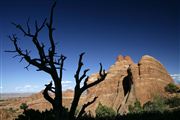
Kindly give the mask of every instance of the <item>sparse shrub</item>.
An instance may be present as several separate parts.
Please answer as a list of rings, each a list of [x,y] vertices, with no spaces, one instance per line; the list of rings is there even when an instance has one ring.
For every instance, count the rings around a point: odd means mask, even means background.
[[[113,117],[116,116],[116,112],[111,108],[101,104],[100,102],[99,104],[95,111],[96,113],[96,117],[99,118]]]
[[[153,102],[154,107],[154,111],[158,111],[163,112],[166,110],[167,106],[165,103],[165,98],[159,96],[155,96],[157,97],[154,97]]]
[[[20,109],[23,109],[24,111],[28,109],[28,105],[26,103],[22,103],[20,106]]]
[[[129,105],[129,112],[132,113],[140,113],[144,110],[143,109],[141,105],[140,101],[136,100],[133,106],[131,105]]]
[[[172,108],[180,106],[180,97],[176,96],[173,97],[166,100],[166,104],[169,105],[170,108]]]
[[[27,109],[22,113],[24,114],[19,115],[18,118],[14,119],[17,120],[55,120],[55,114],[53,110],[52,109],[50,110],[46,110],[41,112],[38,110],[31,109]],[[63,106],[62,116],[63,120],[68,120],[68,109],[64,107]]]
[[[150,112],[155,110],[155,107],[153,102],[150,101],[146,102],[143,106],[143,110],[147,112]]]
[[[173,83],[169,83],[165,88],[165,92],[166,91],[170,93],[176,93],[177,92],[179,88]]]
[[[11,107],[8,109],[8,110],[13,113],[14,112],[16,112],[16,110]]]
[[[165,98],[164,98],[157,96],[152,100],[154,101],[149,101],[143,105],[143,111],[148,112],[157,112],[155,111],[164,112],[166,110],[167,106],[165,103]]]
[[[164,112],[166,110],[167,106],[165,103],[165,99],[161,97],[157,96],[155,97],[154,97],[153,101],[149,101],[144,104],[143,107],[141,105],[139,101],[137,99],[132,107],[132,105],[129,105],[129,112],[132,113],[136,113],[151,112]]]

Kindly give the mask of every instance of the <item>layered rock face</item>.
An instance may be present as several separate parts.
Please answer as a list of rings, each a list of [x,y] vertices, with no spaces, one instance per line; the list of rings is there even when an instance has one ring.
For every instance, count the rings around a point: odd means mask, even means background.
[[[86,111],[91,113],[89,114],[94,114],[94,112],[99,103],[106,105],[113,108],[115,110],[119,113],[123,114],[127,112],[128,112],[128,105],[132,104],[133,103],[137,100],[139,100],[142,104],[148,101],[153,99],[155,95],[165,95],[164,87],[169,83],[173,81],[171,77],[168,73],[164,67],[159,61],[152,57],[147,55],[146,55],[141,58],[141,59],[138,64],[135,64],[129,56],[124,57],[119,55],[114,65],[111,66],[107,72],[108,73],[106,78],[104,81],[88,90],[87,93],[87,97],[86,101],[87,101],[91,100],[94,96],[98,96],[98,98],[95,103],[90,106]],[[94,74],[90,76],[89,81],[90,82],[95,81],[98,76],[98,74]]]
[[[138,65],[134,65],[130,66],[130,69],[132,74],[132,78],[135,88],[135,93],[136,97],[142,104],[152,99],[152,97],[159,95],[166,95],[164,88],[168,83],[173,82],[173,80],[164,67],[159,61],[152,57],[147,55],[144,55],[140,61],[139,61]]]

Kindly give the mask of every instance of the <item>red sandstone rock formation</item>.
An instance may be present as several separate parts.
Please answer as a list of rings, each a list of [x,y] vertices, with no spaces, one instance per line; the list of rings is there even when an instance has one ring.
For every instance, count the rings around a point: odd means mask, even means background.
[[[90,106],[87,111],[93,114],[95,110],[99,103],[101,103],[110,107],[111,107],[118,112],[122,114],[128,112],[128,105],[134,103],[136,99],[140,101],[141,103],[142,104],[148,101],[153,99],[154,96],[159,95],[165,95],[164,87],[169,83],[173,81],[171,77],[168,73],[164,67],[159,61],[154,58],[150,56],[146,55],[142,57],[138,64],[135,64],[129,56],[124,57],[120,55],[120,56],[117,57],[117,60],[114,65],[111,66],[107,72],[108,72],[108,74],[105,80],[99,84],[87,91],[87,101],[93,97],[94,96],[98,96],[98,98],[95,103]],[[89,79],[89,82],[91,82],[98,77],[97,74],[92,74]]]
[[[164,88],[168,83],[173,82],[173,80],[162,64],[159,61],[152,57],[147,55],[146,55],[142,57],[138,64],[139,65],[130,66],[130,69],[132,74],[132,78],[134,85],[136,98],[141,101],[142,104],[148,101],[149,100],[151,100],[154,96],[159,95],[164,95],[166,94]]]

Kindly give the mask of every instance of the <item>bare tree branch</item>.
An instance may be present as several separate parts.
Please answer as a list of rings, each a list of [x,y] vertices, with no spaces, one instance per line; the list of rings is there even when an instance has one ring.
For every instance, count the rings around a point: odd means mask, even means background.
[[[79,57],[78,66],[75,76],[74,75],[76,82],[76,84],[79,84],[80,83],[79,76],[81,69],[83,65],[82,59],[84,54],[86,53],[81,53]],[[88,71],[87,69],[86,71]],[[86,72],[85,73],[86,75]]]
[[[87,69],[85,70],[84,70],[83,74],[80,78],[79,80],[80,82],[87,76],[86,73],[91,69]]]
[[[16,28],[20,30],[20,31],[24,33],[24,35],[29,37],[33,39],[32,40],[38,51],[39,55],[41,59],[41,63],[44,64],[44,62],[46,59],[44,49],[44,45],[40,45],[40,44],[37,37],[39,32],[40,32],[45,25],[47,19],[46,18],[40,27],[38,27],[37,22],[37,20],[35,23],[36,31],[34,35],[30,33],[29,20],[28,21],[26,24],[27,24],[27,29],[28,27],[27,33],[26,30],[19,24],[11,23],[16,26]]]
[[[15,49],[16,52],[24,59],[30,64],[34,65],[35,66],[40,69],[43,69],[45,72],[50,73],[51,72],[50,68],[47,67],[42,65],[41,63],[37,62],[37,59],[33,59],[28,55],[29,53],[26,49],[26,53],[23,53],[23,52],[20,47],[19,47],[17,43],[17,39],[16,35],[11,35],[13,36],[9,36],[9,39],[13,42]],[[5,51],[8,52],[12,52],[10,51]]]
[[[40,27],[38,27],[38,25],[37,21],[35,21],[35,25],[36,31],[35,36],[38,36],[38,34],[43,28],[44,27],[47,20],[47,18],[45,19],[44,20]]]
[[[6,50],[3,52],[10,52],[14,53],[18,51],[15,50],[14,51],[12,50]]]
[[[85,109],[90,105],[94,103],[98,97],[96,96],[97,97],[93,97],[95,98],[91,101],[83,105],[77,117],[77,120],[81,117],[83,117],[81,116],[85,113]]]
[[[29,63],[25,68],[29,71],[28,67],[31,65]]]
[[[26,23],[27,29],[27,33],[30,34],[31,34],[31,32],[29,24],[30,19],[29,17]]]
[[[99,83],[104,80],[107,74],[106,72],[105,74],[105,70],[102,70],[102,64],[100,63],[99,77],[96,79],[98,80],[96,80],[91,83],[87,84],[88,78],[87,76],[86,80],[85,78],[84,85],[81,89],[82,92],[91,87]]]
[[[51,91],[52,89],[52,81],[47,85],[45,85],[46,87],[43,92],[43,95],[46,100],[50,102],[53,106],[54,108],[55,103],[53,97],[52,99],[48,93],[48,91]]]
[[[11,58],[15,58],[21,55],[18,54],[16,55]]]
[[[54,9],[56,5],[56,1],[55,1],[51,8],[50,18],[50,22],[46,24],[48,28],[49,32],[49,38],[51,45],[51,50],[52,54],[49,56],[52,57],[55,53],[55,46],[53,36],[53,30],[54,30],[52,26],[53,24],[53,23]]]
[[[21,61],[25,58],[23,57],[22,56],[19,62],[23,62]]]
[[[64,55],[61,55],[60,60],[57,61],[60,61],[60,70],[59,77],[60,75],[59,79],[60,77],[60,83],[62,81],[62,77],[63,71],[64,62],[66,58]]]
[[[19,24],[15,24],[17,23],[12,22],[13,25],[22,32],[23,32],[25,36],[34,37],[34,35],[33,35],[28,32],[26,32],[26,30]]]

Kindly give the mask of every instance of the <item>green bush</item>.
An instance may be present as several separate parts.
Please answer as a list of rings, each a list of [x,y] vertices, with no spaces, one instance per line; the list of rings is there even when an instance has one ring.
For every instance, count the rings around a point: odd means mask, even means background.
[[[100,102],[99,104],[95,111],[96,113],[96,117],[99,118],[112,117],[116,116],[116,112],[111,108],[101,104]]]
[[[133,106],[131,105],[129,105],[128,109],[129,107],[129,112],[132,113],[141,113],[143,110],[142,105],[141,107],[140,101],[136,100]]]
[[[170,108],[179,107],[180,105],[180,97],[176,96],[173,97],[166,100],[166,104],[169,105]]]
[[[169,83],[165,88],[165,91],[171,93],[176,93],[177,92],[179,88],[174,84],[173,83]]]
[[[157,96],[153,99],[152,103],[151,101],[149,101],[143,105],[143,110],[147,112],[156,112],[154,111],[164,112],[166,110],[167,106],[165,103],[165,98],[164,98]]]
[[[139,101],[137,99],[134,104],[135,105],[129,105],[129,112],[132,113],[136,113],[151,112],[158,112],[156,111],[160,112],[164,112],[166,110],[167,106],[165,103],[165,99],[161,97],[157,96],[155,97],[154,97],[153,101],[149,101],[144,104],[143,107],[141,105]]]
[[[153,100],[153,102],[155,110],[154,111],[164,112],[166,110],[167,106],[165,103],[165,98],[158,96],[156,96]]]
[[[27,110],[28,109],[28,105],[26,103],[23,103],[20,105],[20,109]]]
[[[143,105],[143,110],[147,112],[155,111],[156,108],[153,102],[149,101],[147,102]]]

